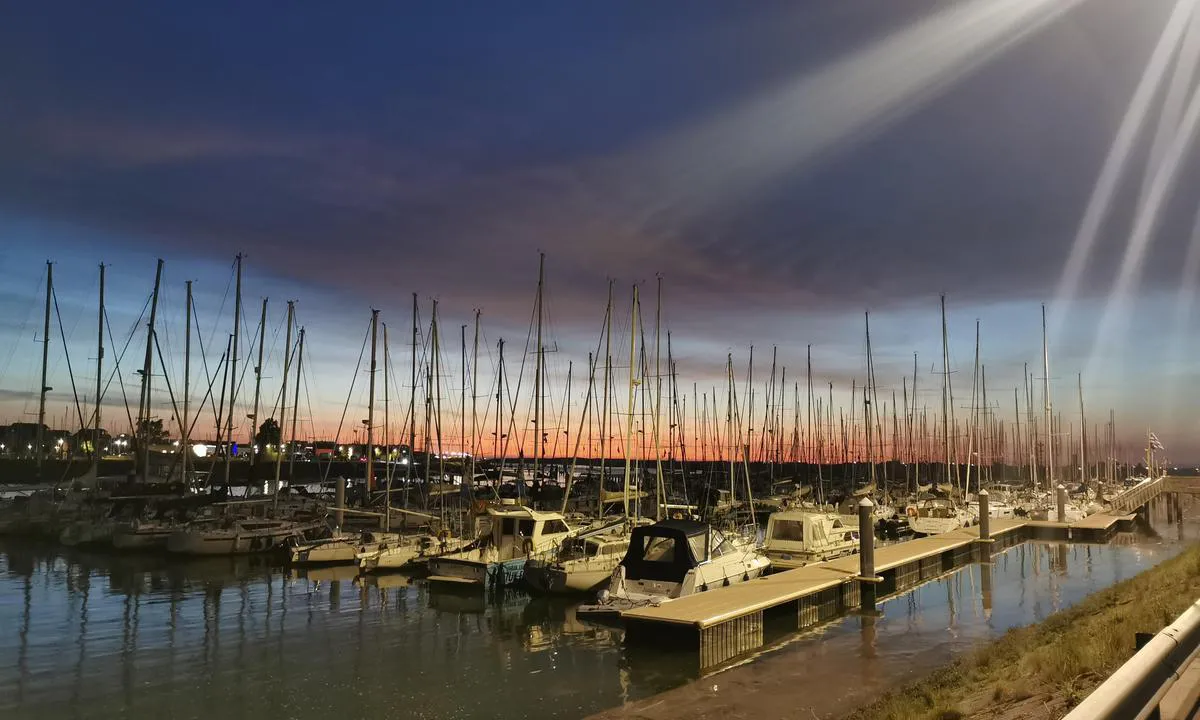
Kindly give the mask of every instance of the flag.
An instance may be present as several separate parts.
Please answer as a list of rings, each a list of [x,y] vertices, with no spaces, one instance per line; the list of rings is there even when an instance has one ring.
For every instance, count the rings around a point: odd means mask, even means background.
[[[1149,435],[1149,444],[1152,449],[1159,450],[1164,450],[1164,447],[1154,433],[1151,432]]]

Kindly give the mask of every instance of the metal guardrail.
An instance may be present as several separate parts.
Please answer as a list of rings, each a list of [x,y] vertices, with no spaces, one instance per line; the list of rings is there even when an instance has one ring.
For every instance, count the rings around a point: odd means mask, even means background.
[[[1069,713],[1064,720],[1142,720],[1156,715],[1159,703],[1178,679],[1180,674],[1200,653],[1200,600],[1157,634],[1110,677]]]

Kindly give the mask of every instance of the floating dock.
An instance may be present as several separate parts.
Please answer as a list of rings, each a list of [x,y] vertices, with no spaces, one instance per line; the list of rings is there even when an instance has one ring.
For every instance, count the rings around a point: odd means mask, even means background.
[[[734,658],[762,648],[768,628],[772,634],[800,631],[860,608],[862,579],[858,577],[860,557],[853,555],[822,563],[817,563],[685,597],[658,605],[632,609],[622,613],[627,642],[664,642],[699,649],[700,670],[712,669]],[[965,565],[989,560],[991,555],[1030,539],[1107,542],[1118,529],[1127,528],[1135,515],[1098,513],[1076,523],[991,518],[989,540],[980,540],[978,526],[874,548],[875,596],[879,601],[904,592]]]

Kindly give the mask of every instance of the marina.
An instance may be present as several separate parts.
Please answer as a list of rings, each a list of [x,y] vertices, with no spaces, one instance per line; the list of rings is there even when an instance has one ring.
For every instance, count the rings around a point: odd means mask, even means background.
[[[336,567],[289,570],[259,557],[176,560],[168,556],[99,554],[5,540],[0,548],[0,623],[17,631],[0,636],[0,712],[7,717],[206,717],[218,711],[235,718],[277,714],[316,719],[334,712],[369,715],[403,712],[417,718],[576,718],[678,688],[708,674],[694,649],[636,643],[622,629],[582,622],[575,612],[579,599],[530,596],[518,589],[494,595],[455,592],[407,575],[362,576]],[[1200,537],[1192,500],[1183,498],[1184,523],[1170,523],[1163,502],[1146,515],[1155,534],[1116,533],[1109,544],[1028,541],[994,552],[992,564],[970,563],[929,578],[881,601],[869,629],[857,613],[829,615],[803,633],[770,626],[762,646],[742,656],[768,669],[780,663],[805,665],[800,697],[826,717],[850,697],[863,698],[1013,626],[1034,621],[1164,559]],[[812,592],[817,570],[807,567],[763,579],[761,583],[793,582],[793,595]],[[880,547],[877,567],[894,567],[902,558]],[[943,551],[970,538],[926,541]],[[839,692],[821,699],[803,688],[832,688]],[[857,679],[853,684],[832,681],[843,674]],[[749,583],[719,591],[737,593]],[[716,609],[704,617],[720,622]],[[694,600],[721,597],[714,591]]]
[[[71,0],[13,8],[0,34],[13,59],[0,186],[0,718],[105,720],[424,718],[431,720],[772,720],[1200,720],[1200,595],[1200,423],[1195,415],[1200,347],[1200,154],[1200,0],[844,0],[838,3],[619,3],[582,7],[385,5],[354,12],[323,6],[102,10]]]

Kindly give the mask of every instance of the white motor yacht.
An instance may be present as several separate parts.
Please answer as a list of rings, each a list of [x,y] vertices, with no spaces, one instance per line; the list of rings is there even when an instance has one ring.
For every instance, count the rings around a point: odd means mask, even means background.
[[[825,561],[857,553],[860,546],[860,537],[857,529],[844,523],[841,516],[835,513],[824,513],[801,510],[782,510],[769,516],[762,549],[770,561],[773,570],[791,569],[812,563]]]
[[[700,592],[751,580],[764,574],[770,566],[770,561],[756,549],[753,540],[746,538],[731,538],[706,524],[687,520],[666,520],[651,525],[634,528],[626,555],[611,575],[608,588],[601,591],[597,604],[581,606],[577,612],[593,614],[618,614],[622,611],[645,605],[657,605]]]

